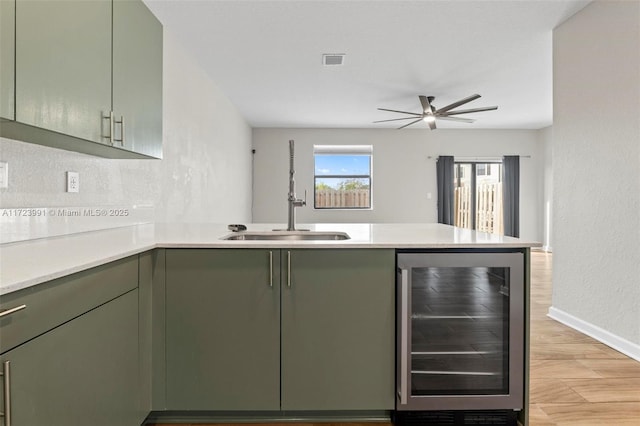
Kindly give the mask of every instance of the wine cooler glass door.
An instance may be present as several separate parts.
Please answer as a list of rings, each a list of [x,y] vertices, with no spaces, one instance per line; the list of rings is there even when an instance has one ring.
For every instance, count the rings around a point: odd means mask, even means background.
[[[400,274],[400,310],[399,324],[400,346],[398,374],[400,378],[398,409],[424,409],[521,408],[523,383],[523,258],[521,253],[450,253],[413,253],[398,255]]]

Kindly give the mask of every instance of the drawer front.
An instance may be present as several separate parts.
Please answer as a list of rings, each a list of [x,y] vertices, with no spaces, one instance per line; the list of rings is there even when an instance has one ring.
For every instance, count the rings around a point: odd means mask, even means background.
[[[0,312],[24,305],[26,308],[0,318],[0,354],[14,348],[22,343],[58,326],[137,287],[138,283],[138,257],[137,255],[44,283],[19,291],[2,296],[0,300]]]

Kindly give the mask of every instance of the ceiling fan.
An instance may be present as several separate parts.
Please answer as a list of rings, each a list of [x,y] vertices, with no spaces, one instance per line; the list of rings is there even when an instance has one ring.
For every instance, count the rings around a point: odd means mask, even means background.
[[[474,123],[474,119],[455,117],[457,115],[478,112],[493,110],[497,110],[498,106],[485,107],[453,111],[456,108],[481,97],[478,93],[470,96],[438,109],[432,103],[436,97],[420,95],[418,96],[422,106],[423,111],[418,113],[380,108],[377,110],[408,114],[411,116],[407,117],[392,119],[375,121],[372,123],[377,123],[404,120],[415,120],[398,128],[402,129],[421,121],[425,121],[431,130],[436,129],[436,119],[470,123]]]

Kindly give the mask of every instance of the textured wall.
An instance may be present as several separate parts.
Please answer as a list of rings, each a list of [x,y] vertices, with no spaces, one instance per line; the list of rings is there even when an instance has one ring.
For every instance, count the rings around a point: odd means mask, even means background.
[[[552,251],[553,243],[553,223],[552,219],[553,205],[553,127],[547,127],[539,131],[540,143],[542,147],[544,159],[543,163],[544,165],[542,189],[542,207],[541,222],[543,249]]]
[[[595,1],[554,30],[554,111],[553,144],[554,207],[553,218],[554,236],[553,307],[629,341],[640,345],[640,1]]]
[[[218,223],[247,222],[251,220],[251,144],[252,130],[234,106],[178,43],[170,39],[165,41],[166,49],[164,83],[164,159],[160,166],[159,186],[161,196],[158,203],[158,221],[175,222],[214,222]]]
[[[532,158],[521,158],[521,237],[541,241],[540,220],[542,153],[536,130],[427,130],[357,129],[262,129],[254,129],[255,166],[254,171],[254,201],[253,216],[255,222],[287,222],[288,162],[288,139],[296,140],[296,172],[297,194],[300,198],[307,188],[309,205],[297,210],[298,222],[398,222],[437,222],[436,158],[440,155],[449,155],[469,157],[500,157],[504,155],[530,155]],[[373,210],[313,210],[313,148],[313,144],[373,144]]]
[[[120,160],[104,159],[0,138],[0,160],[9,163],[9,188],[0,190],[0,208],[80,206],[121,206],[150,205],[155,207],[156,221],[205,222],[243,222],[251,220],[251,129],[233,106],[210,79],[176,41],[169,31],[165,28],[164,47],[164,113],[163,136],[164,158],[160,160]],[[80,193],[65,193],[67,170],[80,172]],[[94,223],[100,228],[97,217]]]

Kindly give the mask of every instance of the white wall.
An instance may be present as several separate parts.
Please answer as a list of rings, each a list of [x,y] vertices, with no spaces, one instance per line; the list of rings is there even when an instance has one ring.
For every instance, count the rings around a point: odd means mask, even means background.
[[[163,140],[164,160],[120,160],[104,159],[0,138],[0,160],[9,162],[9,188],[0,190],[0,208],[30,207],[95,206],[130,206],[144,204],[155,206],[156,221],[207,222],[243,222],[251,220],[251,129],[233,106],[191,57],[187,55],[169,31],[165,28],[164,47]],[[80,194],[65,193],[65,174],[67,170],[80,172]]]
[[[539,142],[542,147],[543,157],[543,181],[542,186],[541,217],[542,237],[543,249],[547,251],[552,251],[553,231],[553,223],[552,219],[553,207],[553,130],[551,126],[546,128],[540,129],[539,134],[540,141]]]
[[[493,157],[507,155],[532,155],[521,160],[521,237],[542,242],[540,214],[542,171],[542,152],[537,130],[453,130],[331,129],[282,129],[260,128],[253,131],[254,161],[254,185],[253,214],[254,222],[287,223],[288,161],[288,139],[296,141],[296,170],[297,196],[302,197],[304,190],[308,191],[308,206],[296,209],[298,223],[326,222],[436,222],[436,157],[441,155]],[[313,144],[373,144],[373,209],[369,211],[339,210],[313,210],[313,148]]]
[[[640,1],[595,1],[554,30],[554,107],[553,150],[554,208],[553,217],[554,237],[553,306],[551,314],[606,341],[623,346],[640,360]]]
[[[157,220],[169,222],[209,222],[226,223],[247,222],[251,220],[251,128],[233,105],[208,76],[173,38],[165,37],[164,93],[164,159],[161,164],[159,184],[161,188]]]

